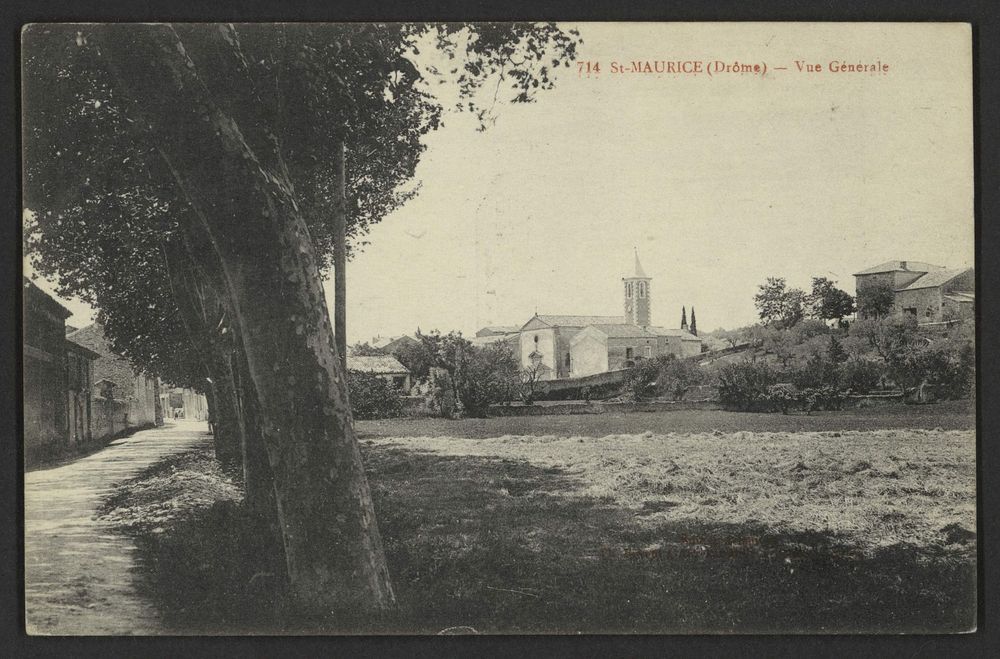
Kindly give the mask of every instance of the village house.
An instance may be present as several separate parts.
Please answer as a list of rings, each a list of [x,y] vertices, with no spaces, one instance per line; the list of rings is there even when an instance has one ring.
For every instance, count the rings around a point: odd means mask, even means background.
[[[159,387],[156,378],[134,370],[127,360],[113,351],[100,324],[96,323],[66,335],[67,340],[91,351],[97,355],[92,367],[91,408],[92,412],[90,416],[91,433],[94,438],[108,437],[129,429],[152,426],[162,421],[162,413],[159,409]]]
[[[209,411],[206,396],[190,388],[175,387],[167,383],[160,382],[159,393],[160,408],[165,418],[196,420],[204,421],[209,419]]]
[[[23,395],[24,429],[23,434],[25,463],[31,464],[44,457],[57,454],[77,443],[91,438],[89,397],[92,384],[92,362],[100,356],[88,349],[68,342],[65,337],[65,320],[73,313],[25,277],[23,283]]]
[[[888,261],[854,274],[856,281],[856,289],[859,293],[868,287],[883,285],[889,287],[893,293],[892,315],[911,315],[921,324],[975,319],[975,277],[973,268],[947,268],[923,262],[909,261]],[[858,317],[863,319],[873,317],[872,313],[859,302]]]
[[[351,371],[371,373],[384,380],[402,395],[408,395],[411,388],[411,375],[404,365],[391,355],[361,356],[349,356],[347,358],[347,370]]]

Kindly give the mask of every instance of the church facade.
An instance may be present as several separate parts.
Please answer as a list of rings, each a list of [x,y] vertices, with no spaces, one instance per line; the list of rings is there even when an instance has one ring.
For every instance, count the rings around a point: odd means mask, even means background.
[[[668,354],[678,357],[694,356],[701,352],[701,340],[687,327],[669,328],[652,325],[651,309],[651,279],[644,271],[636,254],[633,274],[622,279],[623,316],[595,316],[536,314],[517,331],[521,367],[528,369],[537,369],[539,380],[559,379],[580,377],[631,367],[640,360]]]

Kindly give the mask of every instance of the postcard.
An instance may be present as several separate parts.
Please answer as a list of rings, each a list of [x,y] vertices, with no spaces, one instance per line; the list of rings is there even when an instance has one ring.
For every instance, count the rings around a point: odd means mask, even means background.
[[[975,261],[971,27],[960,23],[558,23],[37,23],[22,31],[25,627],[30,635],[457,634],[934,634],[974,632],[977,613]]]

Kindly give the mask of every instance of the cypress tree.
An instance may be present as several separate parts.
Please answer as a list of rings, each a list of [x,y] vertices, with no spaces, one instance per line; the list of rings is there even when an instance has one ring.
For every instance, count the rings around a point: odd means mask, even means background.
[[[690,332],[695,336],[697,336],[696,318],[695,313],[695,309],[696,308],[692,307],[691,321],[690,326]]]
[[[682,306],[682,312],[681,329],[687,329],[688,325],[687,326],[686,307]]]

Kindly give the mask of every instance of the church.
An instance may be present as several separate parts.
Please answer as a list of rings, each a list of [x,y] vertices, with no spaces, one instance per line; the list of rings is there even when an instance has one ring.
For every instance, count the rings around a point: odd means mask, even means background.
[[[538,369],[540,379],[548,380],[581,377],[631,367],[639,360],[669,354],[679,357],[695,356],[702,351],[702,343],[698,336],[692,307],[692,327],[687,326],[686,308],[683,312],[682,327],[674,329],[653,325],[651,316],[652,280],[643,270],[636,251],[633,274],[622,279],[624,316],[596,316],[536,314],[520,328],[501,328],[509,331],[486,332],[487,327],[478,334],[484,342],[503,339],[514,342],[522,367]]]

